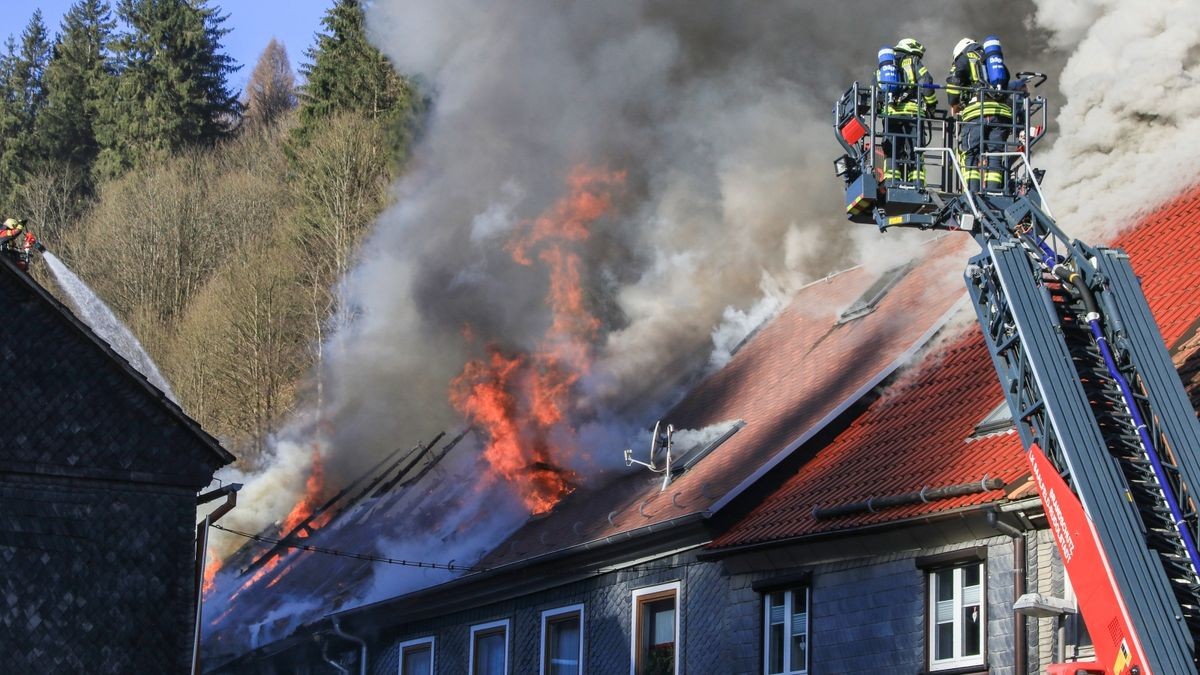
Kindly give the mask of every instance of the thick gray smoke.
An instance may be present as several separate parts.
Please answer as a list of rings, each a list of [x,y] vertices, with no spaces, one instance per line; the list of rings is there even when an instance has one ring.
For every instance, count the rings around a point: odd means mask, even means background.
[[[395,205],[379,220],[360,265],[345,281],[354,319],[331,343],[323,377],[328,401],[320,416],[334,475],[359,471],[385,452],[462,423],[447,402],[448,385],[470,354],[462,330],[511,349],[529,348],[546,332],[546,271],[515,264],[503,246],[519,224],[540,214],[564,194],[566,178],[578,164],[626,173],[612,213],[597,222],[583,250],[586,303],[602,322],[593,370],[584,385],[576,421],[593,438],[607,438],[603,430],[637,428],[676,391],[682,377],[703,368],[717,342],[714,364],[802,283],[857,263],[886,269],[914,253],[921,235],[850,226],[843,219],[842,190],[830,167],[838,151],[831,125],[831,104],[851,82],[873,78],[876,48],[910,35],[927,44],[926,65],[943,82],[953,46],[963,35],[1001,34],[1014,69],[1045,65],[1050,58],[1044,34],[1028,28],[1034,9],[1029,3],[989,3],[986,9],[953,0],[881,3],[875,1],[735,3],[719,0],[597,2],[593,0],[375,0],[367,9],[370,34],[401,72],[419,76],[434,102],[406,175],[395,185]],[[279,445],[274,477],[246,489],[275,500],[285,484],[301,490],[310,450],[306,442]],[[614,438],[612,447],[584,448],[618,459],[625,444]],[[243,515],[261,524],[272,518],[247,508]]]

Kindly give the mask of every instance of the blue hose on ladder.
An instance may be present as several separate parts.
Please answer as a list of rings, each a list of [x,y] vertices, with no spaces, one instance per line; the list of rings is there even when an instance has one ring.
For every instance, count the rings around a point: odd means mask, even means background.
[[[1200,553],[1185,519],[1177,498],[1167,480],[1166,472],[1155,449],[1147,427],[1137,406],[1131,389],[1125,377],[1120,373],[1106,338],[1103,333],[1098,312],[1090,311],[1087,318],[1094,339],[1101,352],[1109,372],[1118,386],[1160,487],[1174,522],[1192,564],[1194,574],[1200,571]],[[1089,289],[1085,292],[1085,297],[1091,295]],[[1093,298],[1090,304],[1094,304]]]
[[[1101,316],[1093,292],[1083,283],[1075,283],[1076,274],[1067,269],[1045,241],[1026,234],[1031,243],[1039,250],[1042,263],[1057,277],[1080,292],[1087,312],[1086,317],[1096,344],[1100,351],[1110,375],[1118,386],[1127,409],[1130,414],[1142,445],[1169,510],[1174,524],[1179,534],[1192,565],[1193,573],[1200,579],[1200,551],[1183,515],[1182,508],[1167,479],[1166,471],[1156,450],[1127,380],[1120,372],[1100,322]]]

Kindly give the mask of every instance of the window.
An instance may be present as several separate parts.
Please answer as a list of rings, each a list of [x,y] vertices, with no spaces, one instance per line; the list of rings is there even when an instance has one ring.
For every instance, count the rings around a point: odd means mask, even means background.
[[[473,675],[506,675],[507,671],[508,647],[508,637],[509,619],[504,619],[474,626],[471,629],[471,643],[469,672]]]
[[[800,587],[795,589],[769,592],[764,597],[764,672],[768,675],[805,675],[808,670],[808,587]]]
[[[973,562],[931,570],[929,576],[930,667],[935,670],[983,664],[983,641],[986,622],[985,613],[984,562]]]
[[[581,675],[583,671],[583,604],[542,611],[541,626],[542,661],[540,672],[544,675]]]
[[[432,675],[434,671],[434,637],[427,637],[403,642],[399,645],[400,655],[399,675]]]
[[[1007,401],[1003,401],[977,424],[969,438],[973,440],[998,433],[1007,432],[1014,428],[1013,422]]]
[[[913,267],[913,262],[886,270],[853,304],[840,315],[838,323],[842,324],[867,315],[875,311],[877,305],[883,298]]]
[[[676,657],[679,640],[679,619],[677,609],[677,600],[680,586],[679,581],[667,584],[633,591],[633,614],[631,644],[632,651],[631,670],[632,675],[678,675],[678,666]]]

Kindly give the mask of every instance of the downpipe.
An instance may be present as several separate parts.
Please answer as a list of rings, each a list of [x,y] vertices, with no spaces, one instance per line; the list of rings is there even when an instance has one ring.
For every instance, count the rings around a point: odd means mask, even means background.
[[[348,641],[353,642],[359,645],[359,671],[360,675],[366,675],[367,671],[367,645],[366,641],[343,631],[340,625],[340,617],[334,614],[331,618],[334,633],[340,637]]]
[[[1194,574],[1200,579],[1200,553],[1185,520],[1177,497],[1169,484],[1165,469],[1155,448],[1147,426],[1136,403],[1131,387],[1119,369],[1102,327],[1100,310],[1093,292],[1082,280],[1078,272],[1070,270],[1064,263],[1058,263],[1052,267],[1053,274],[1064,283],[1078,292],[1085,306],[1085,319],[1088,323],[1094,340],[1105,362],[1106,368],[1121,392],[1123,401],[1132,419],[1139,438],[1156,478],[1175,525],[1192,564]]]
[[[1021,530],[999,519],[998,508],[987,512],[987,522],[992,528],[1012,539],[1013,549],[1013,563],[1014,603],[1027,592],[1027,577],[1026,573],[1027,559],[1026,538]],[[1027,619],[1022,613],[1013,610],[1014,630],[1013,628],[1014,675],[1028,675],[1028,648],[1026,638]]]

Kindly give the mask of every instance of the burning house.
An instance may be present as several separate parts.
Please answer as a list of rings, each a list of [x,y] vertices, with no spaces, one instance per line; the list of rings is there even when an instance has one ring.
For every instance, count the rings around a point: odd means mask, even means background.
[[[241,645],[208,663],[213,672],[665,672],[1037,672],[1051,661],[1089,657],[1091,642],[1072,613],[1073,601],[981,339],[962,311],[957,275],[968,243],[952,236],[930,240],[918,262],[892,270],[849,269],[802,288],[779,314],[744,342],[727,365],[698,384],[664,418],[679,428],[710,429],[693,442],[677,432],[669,471],[636,471],[575,488],[459,569],[434,570],[392,597],[371,597],[383,567],[410,561],[338,557],[335,552],[365,551],[417,522],[448,540],[484,517],[478,510],[467,520],[449,518],[451,497],[421,477],[452,478],[456,449],[473,443],[471,434],[423,445],[365,476],[352,503],[308,538],[314,546],[284,553],[278,576],[244,577],[240,611],[252,608],[262,620],[252,623],[211,616],[217,643]],[[1129,250],[1188,390],[1195,395],[1200,307],[1192,290],[1200,281],[1200,192],[1193,191],[1148,216],[1115,243]],[[943,616],[943,594],[957,610]]]
[[[10,414],[0,435],[0,546],[3,629],[0,637],[6,672],[185,672],[192,664],[196,612],[195,541],[198,491],[210,483],[214,472],[234,458],[58,301],[5,258],[0,261],[0,344],[4,344],[0,369]]]

